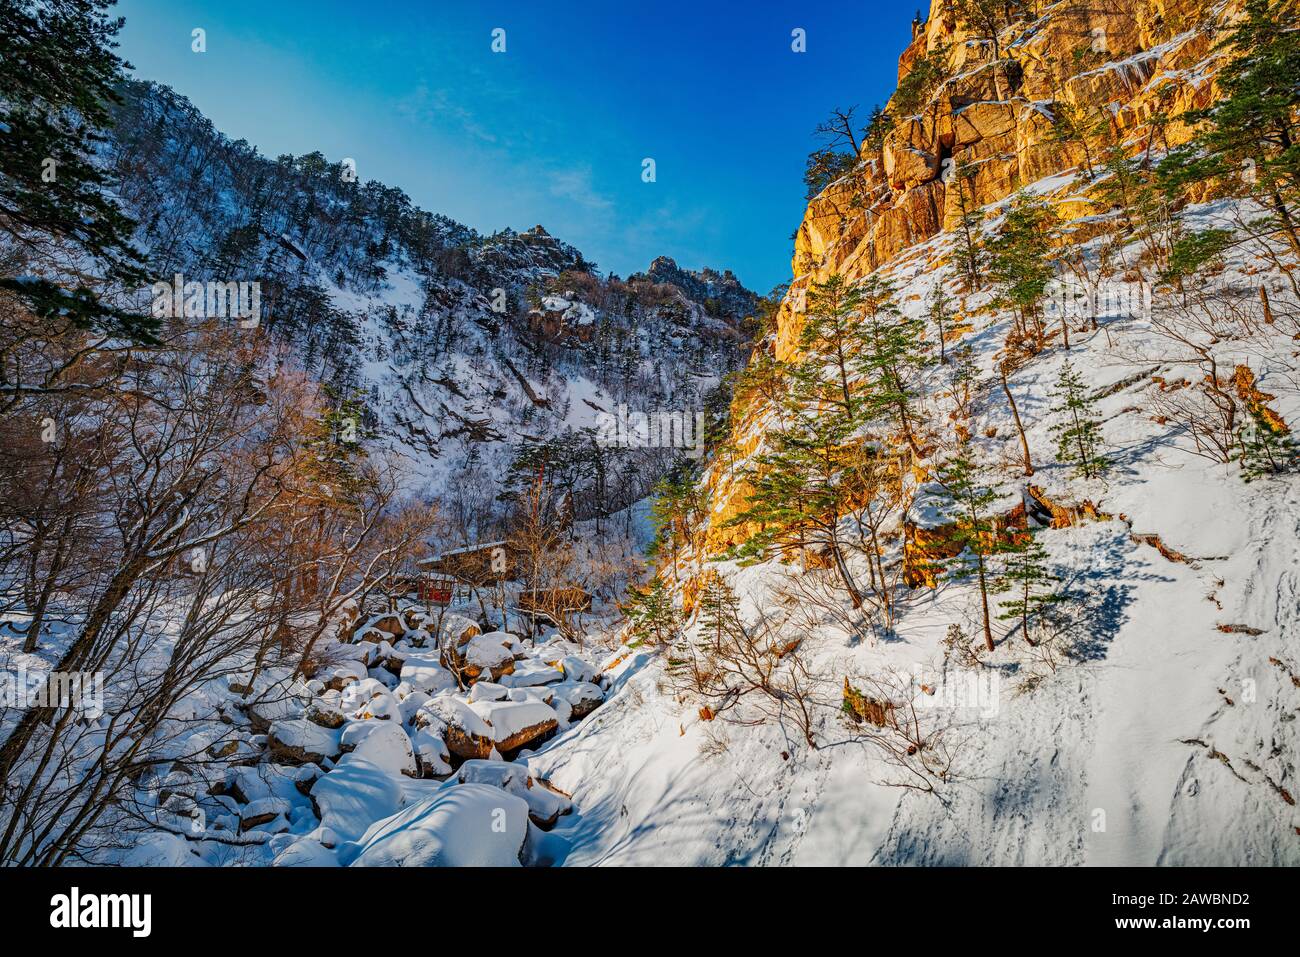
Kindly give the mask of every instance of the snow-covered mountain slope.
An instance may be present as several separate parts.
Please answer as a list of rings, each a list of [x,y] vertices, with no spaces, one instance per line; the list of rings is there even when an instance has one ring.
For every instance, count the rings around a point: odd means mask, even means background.
[[[886,139],[884,173],[864,146],[868,187],[884,191],[866,214],[828,194],[850,188],[843,180],[813,200],[796,244],[795,282],[764,352],[798,363],[809,289],[833,276],[889,281],[902,316],[922,321],[930,360],[913,384],[921,455],[902,450],[901,507],[880,526],[883,563],[872,568],[867,547],[843,547],[858,583],[888,575],[896,601],[892,623],[871,603],[854,610],[821,548],[793,545],[741,562],[717,559],[763,529],[743,520],[755,467],[791,414],[758,390],[733,416],[732,442],[708,467],[709,519],[693,531],[676,568],[662,570],[685,624],[683,637],[658,648],[633,626],[622,633],[608,703],[590,720],[530,758],[531,769],[572,795],[576,810],[551,835],[569,841],[566,864],[833,864],[1294,865],[1300,861],[1296,723],[1300,713],[1300,481],[1293,470],[1251,478],[1240,440],[1252,414],[1270,419],[1282,436],[1300,419],[1300,301],[1285,243],[1259,233],[1260,206],[1230,195],[1177,209],[1176,230],[1223,229],[1234,240],[1185,285],[1160,282],[1142,237],[1105,198],[1107,174],[1090,175],[1031,123],[980,131],[977,231],[982,242],[1000,235],[1018,191],[1044,199],[1066,232],[1057,260],[1075,262],[1088,283],[1144,289],[1136,300],[1068,320],[1069,346],[1055,327],[1044,347],[1022,356],[1013,347],[1014,310],[961,276],[963,238],[951,186],[934,166],[903,174],[902,143]],[[1170,85],[1180,103],[1212,104],[1223,55],[1205,39],[1237,10],[1132,2],[1097,12],[1058,2],[1003,35],[1024,68],[1013,89],[985,90],[983,112],[1026,106],[1051,65],[1065,62],[1062,36],[1089,36],[1089,15],[1109,31],[1112,59],[1064,79],[1065,99],[1121,118],[1128,155],[1161,154],[1187,132],[1151,145],[1150,105]],[[982,650],[980,590],[973,574],[937,574],[957,523],[941,470],[959,452],[973,461],[997,521],[1042,545],[1045,571],[1059,579],[1052,627],[1029,642],[1015,614],[993,621],[995,650]],[[1067,360],[1084,384],[1110,468],[1088,479],[1058,457],[1057,438],[1068,417],[1056,395]],[[961,35],[947,6],[936,2],[900,72],[947,37],[968,57],[957,86],[980,74],[979,44]],[[735,592],[747,645],[719,640],[700,598],[717,575]],[[911,133],[952,151],[945,129],[971,104],[941,88]],[[936,288],[948,297],[947,363],[937,361]],[[1231,412],[1218,449],[1205,430],[1219,396]],[[859,503],[838,522],[845,543],[871,518]],[[939,215],[915,217],[917,195],[936,192]],[[873,426],[867,440],[900,447],[901,437]],[[1016,411],[1034,468],[1025,475]],[[1014,591],[990,595],[995,617]],[[735,704],[717,688],[747,689]],[[1002,178],[987,163],[1019,171]]]
[[[1196,457],[1179,431],[1139,411],[1160,384],[1195,372],[1173,361],[1147,321],[1107,318],[1067,354],[1103,399],[1106,441],[1117,462],[1108,479],[1083,487],[1061,466],[1040,467],[1032,480],[1007,478],[1001,490],[1017,501],[1030,481],[1060,502],[1092,498],[1103,517],[1036,533],[1071,599],[1070,652],[1048,668],[1013,630],[978,670],[946,665],[945,634],[953,623],[978,632],[978,592],[970,581],[908,591],[893,635],[870,642],[847,635],[829,614],[813,622],[789,608],[803,573],[797,565],[717,566],[745,598],[747,615],[778,614],[821,680],[816,750],[807,747],[789,723],[768,721],[757,727],[700,718],[698,704],[666,687],[662,659],[640,649],[623,662],[610,702],[587,724],[531,760],[535,771],[572,794],[579,815],[556,831],[574,842],[570,863],[1293,864],[1300,860],[1296,784],[1300,609],[1300,487],[1293,476],[1244,484],[1235,465],[1214,465]],[[909,780],[875,743],[837,713],[839,682],[888,674],[919,705],[922,725],[945,726],[954,752],[951,777],[931,795],[888,785]],[[1054,417],[1043,398],[1066,354],[1060,351],[1014,377],[1031,448],[1048,449]],[[973,420],[992,451],[1007,443],[1012,429],[1008,408],[990,393]],[[893,265],[921,290],[934,276],[919,267],[935,250],[926,247]],[[989,356],[1005,329],[996,318],[966,340]],[[1261,358],[1254,342],[1224,343],[1224,359]],[[1295,366],[1284,341],[1267,384],[1277,383]],[[1283,414],[1300,415],[1300,397],[1291,389]],[[1244,283],[1252,262],[1222,278],[1226,283]]]
[[[330,164],[319,154],[270,160],[245,143],[229,141],[183,97],[157,84],[131,82],[104,154],[120,180],[123,204],[141,225],[139,240],[160,280],[259,282],[263,325],[285,344],[286,359],[327,384],[339,398],[355,400],[368,426],[406,459],[409,491],[439,499],[469,470],[500,476],[520,441],[594,428],[602,412],[668,410],[694,414],[715,406],[723,376],[746,361],[749,334],[743,325],[758,301],[729,271],[691,273],[662,256],[644,273],[626,278],[599,275],[579,251],[538,227],[488,236],[414,206],[400,190],[359,179],[345,162]],[[612,501],[588,506],[590,512],[617,510],[644,496],[659,472],[630,456]],[[490,513],[497,488],[480,505]]]

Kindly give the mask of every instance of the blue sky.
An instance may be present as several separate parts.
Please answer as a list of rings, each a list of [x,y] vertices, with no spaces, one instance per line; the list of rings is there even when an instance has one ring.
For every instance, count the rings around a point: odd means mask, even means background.
[[[914,5],[886,2],[723,2],[656,0],[490,2],[479,0],[121,0],[121,52],[144,78],[166,83],[187,97],[230,137],[247,139],[268,156],[319,150],[332,160],[352,157],[362,180],[375,179],[404,189],[418,205],[485,231],[542,224],[606,270],[625,276],[664,254],[686,267],[732,268],[744,283],[761,292],[789,279],[790,238],[803,212],[802,163],[815,142],[810,132],[832,107],[858,103],[863,114],[894,90],[898,55],[908,42]],[[806,30],[807,53],[791,51],[791,30]],[[206,30],[206,53],[191,52],[191,30]],[[492,53],[492,30],[505,29],[506,53]],[[655,159],[657,182],[642,182],[642,160]]]

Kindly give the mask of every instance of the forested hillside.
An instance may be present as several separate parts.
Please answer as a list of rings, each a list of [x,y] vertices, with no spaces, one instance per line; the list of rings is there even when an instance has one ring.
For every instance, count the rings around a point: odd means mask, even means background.
[[[497,758],[586,715],[604,696],[589,665],[571,654],[645,570],[647,496],[660,480],[699,459],[726,412],[729,373],[745,364],[758,298],[728,272],[682,270],[668,257],[625,279],[608,274],[541,226],[486,235],[415,206],[400,189],[358,178],[349,160],[261,155],[246,142],[231,142],[177,92],[124,76],[105,2],[4,3],[0,285],[0,648],[4,683],[0,700],[0,859],[13,864],[134,861],[269,863],[283,847],[269,839],[329,816],[329,801],[311,803],[309,773],[352,753],[365,775],[396,776],[382,787],[389,814],[406,801],[399,779],[437,784],[464,761]],[[488,578],[462,575],[447,602],[414,601],[427,559],[505,541],[510,557]],[[485,659],[494,678],[538,664],[543,684],[571,680],[534,700],[483,699],[483,719],[466,702]],[[624,427],[630,411],[691,425],[669,443]],[[366,747],[345,723],[400,717]],[[525,630],[539,621],[536,646],[500,629]],[[459,695],[418,719],[415,713],[435,696]],[[458,740],[446,721],[470,722]]]

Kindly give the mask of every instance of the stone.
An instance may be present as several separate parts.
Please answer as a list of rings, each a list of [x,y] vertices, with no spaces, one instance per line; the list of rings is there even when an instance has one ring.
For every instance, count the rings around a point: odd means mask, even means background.
[[[274,722],[270,728],[268,742],[273,760],[283,763],[294,764],[319,763],[327,759],[332,759],[340,754],[339,735],[337,731],[322,727],[304,719],[294,719]]]

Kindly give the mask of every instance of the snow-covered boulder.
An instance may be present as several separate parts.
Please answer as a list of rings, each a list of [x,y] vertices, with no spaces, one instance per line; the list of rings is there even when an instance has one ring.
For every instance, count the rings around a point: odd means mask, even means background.
[[[597,685],[588,681],[566,681],[550,687],[556,696],[562,698],[569,704],[571,721],[581,720],[597,708],[604,700],[605,692]]]
[[[353,758],[320,777],[312,787],[310,795],[323,829],[327,828],[341,841],[355,840],[374,822],[392,815],[400,807],[402,794],[400,779],[381,768],[362,759]]]
[[[270,728],[268,742],[273,759],[280,762],[293,764],[316,763],[338,756],[340,752],[339,732],[303,719],[292,719],[273,723]]]
[[[166,832],[155,831],[139,835],[131,848],[126,851],[120,862],[125,867],[177,867],[201,863],[197,856],[197,851],[191,842],[180,836]]]
[[[413,687],[430,695],[435,695],[441,691],[455,689],[457,684],[452,673],[439,662],[435,656],[411,655],[406,658],[402,665],[401,676],[402,681],[410,683]]]
[[[264,683],[259,681],[253,692],[254,697],[245,707],[245,711],[254,730],[264,734],[274,722],[302,717],[305,710],[305,703],[311,696],[303,683],[285,679]]]
[[[460,649],[461,662],[457,662],[462,673],[472,680],[476,680],[482,675],[490,675],[493,682],[514,670],[514,659],[517,640],[514,636],[506,632],[497,631],[485,633],[474,637]]]
[[[530,686],[532,687],[515,688],[509,689],[507,696],[509,700],[518,702],[527,701],[539,701],[549,706],[553,705],[555,698],[555,693],[552,686]]]
[[[222,795],[227,795],[240,804],[249,804],[273,795],[272,789],[261,767],[236,767],[227,769],[223,779],[218,786],[214,787],[211,793]],[[264,767],[276,767],[273,765]]]
[[[441,736],[451,753],[462,759],[487,758],[494,747],[492,729],[475,710],[463,701],[450,695],[444,695],[435,698],[424,705],[417,714],[416,723],[418,727],[426,728]]]
[[[368,677],[346,687],[342,693],[342,708],[348,716],[354,720],[400,720],[400,708],[396,698],[382,682],[372,677]]]
[[[241,731],[230,731],[207,748],[207,753],[212,757],[221,760],[227,764],[253,763],[261,757],[262,751],[253,742],[253,737]]]
[[[528,827],[528,806],[523,799],[490,786],[478,784],[457,785],[440,789],[435,795],[410,806],[371,826],[357,843],[358,851],[351,866],[414,866],[489,867],[518,866]]]
[[[294,769],[292,779],[295,790],[303,796],[308,796],[314,783],[323,773],[322,769],[317,765],[313,764],[305,764]]]
[[[329,690],[310,701],[306,709],[305,718],[324,727],[334,729],[340,728],[346,720],[343,708],[343,698],[339,691]]]
[[[377,665],[395,676],[400,676],[404,660],[412,651],[408,643],[402,641],[397,644],[386,647],[381,646],[382,655]]]
[[[534,658],[530,658],[517,663],[511,674],[502,677],[500,683],[506,687],[515,688],[533,687],[558,682],[564,679],[565,675],[559,668]]]
[[[480,626],[470,619],[454,613],[449,613],[443,616],[439,633],[439,642],[440,646],[460,647],[482,632]]]
[[[503,754],[510,752],[538,740],[555,731],[558,726],[558,716],[554,710],[540,701],[511,701],[493,702],[483,701],[473,703],[468,706],[490,726],[490,734],[497,750]]]
[[[413,777],[419,773],[412,744],[404,729],[394,721],[364,721],[351,723],[344,728],[340,740],[341,749],[346,753],[340,764],[358,759],[367,761],[393,774],[401,774]]]
[[[419,710],[432,696],[422,691],[416,690],[409,683],[401,682],[393,692],[399,703],[400,719],[403,724],[410,724]]]
[[[346,686],[366,677],[367,670],[363,661],[356,659],[350,659],[328,664],[317,672],[317,678],[325,683],[326,688],[337,691],[341,690]]]
[[[479,681],[473,685],[467,699],[472,702],[481,701],[499,701],[507,697],[508,689],[499,684],[487,681]]]
[[[451,773],[450,752],[441,735],[426,728],[416,730],[412,736],[412,744],[419,762],[421,777],[428,778],[441,777]]]
[[[431,617],[419,606],[412,605],[402,608],[400,614],[408,632],[426,629],[432,621]]]
[[[278,818],[285,819],[285,829],[288,825],[287,818],[291,810],[290,802],[282,798],[268,796],[251,802],[241,809],[240,820],[240,831],[244,832],[271,823]]]
[[[282,867],[339,867],[335,853],[316,840],[310,837],[303,837],[286,843],[278,852],[272,862],[273,866]]]
[[[526,766],[513,762],[476,760],[465,762],[457,773],[456,780],[462,784],[477,783],[500,788],[523,799],[528,804],[530,819],[538,826],[545,830],[552,828],[561,815],[571,812],[572,804],[568,798],[531,777]]]
[[[379,632],[388,639],[401,637],[407,629],[406,625],[399,614],[390,613],[375,617],[366,623],[361,630],[365,632]],[[359,640],[385,640],[375,638],[369,635],[363,638],[359,636]]]
[[[562,659],[560,664],[566,680],[574,682],[594,682],[597,675],[595,666],[583,659],[573,655],[569,655]]]

